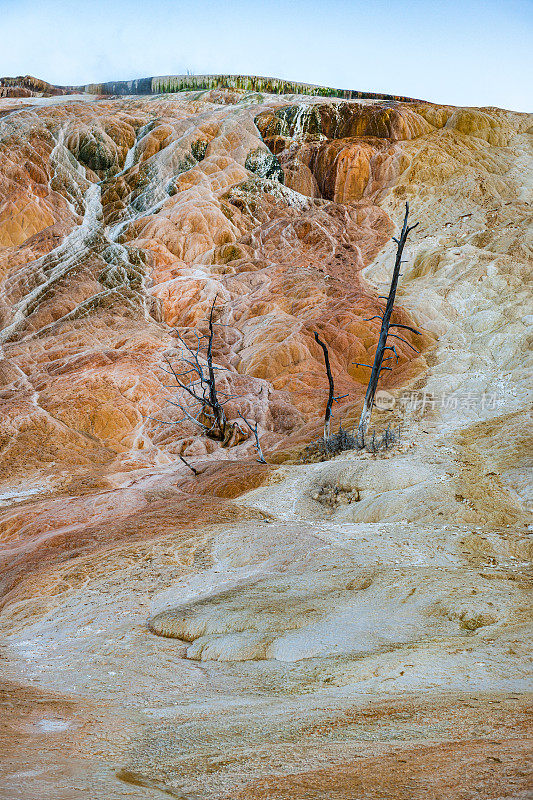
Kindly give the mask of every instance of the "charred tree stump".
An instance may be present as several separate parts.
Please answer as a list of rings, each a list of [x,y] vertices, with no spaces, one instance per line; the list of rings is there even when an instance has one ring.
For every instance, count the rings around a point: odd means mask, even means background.
[[[377,318],[382,320],[380,334],[374,360],[358,427],[358,438],[361,442],[361,446],[365,446],[365,438],[368,430],[378,382],[382,371],[393,369],[383,365],[383,361],[390,360],[393,356],[385,357],[385,351],[392,351],[398,363],[398,355],[394,346],[387,345],[387,337],[398,339],[406,344],[417,353],[420,352],[402,337],[388,332],[390,327],[406,329],[416,334],[421,333],[407,325],[391,324],[390,320],[392,315],[402,260],[403,251],[408,235],[419,223],[408,227],[409,204],[407,202],[400,238],[392,237],[397,245],[396,259],[389,292],[385,309],[383,316],[375,315],[365,321]]]

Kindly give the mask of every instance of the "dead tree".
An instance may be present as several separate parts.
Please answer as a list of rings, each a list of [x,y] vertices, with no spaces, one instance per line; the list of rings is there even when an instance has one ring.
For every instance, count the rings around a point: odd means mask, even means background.
[[[369,425],[377,386],[382,370],[392,370],[392,367],[384,365],[382,362],[392,360],[394,356],[398,364],[399,357],[395,347],[387,344],[388,337],[400,340],[417,353],[420,353],[407,340],[396,334],[388,332],[390,328],[406,329],[417,335],[421,335],[419,331],[407,325],[389,322],[392,315],[402,260],[402,254],[408,235],[419,223],[408,227],[409,204],[407,202],[400,238],[393,237],[393,241],[397,244],[396,260],[386,305],[383,315],[375,315],[364,321],[369,321],[376,318],[381,319],[382,323],[377,347],[373,365],[361,364],[372,369],[358,427],[358,437],[363,447]],[[384,356],[387,350],[391,352],[391,356]]]
[[[166,366],[160,364],[159,368],[174,379],[174,383],[164,385],[166,389],[177,390],[179,396],[174,400],[167,398],[166,403],[179,409],[183,416],[180,420],[173,421],[162,420],[154,417],[146,417],[163,425],[176,425],[188,420],[200,428],[202,433],[209,437],[220,441],[223,447],[233,446],[248,437],[237,422],[228,421],[223,407],[231,401],[237,399],[239,395],[229,394],[219,388],[215,372],[226,368],[213,364],[214,325],[213,316],[216,300],[216,296],[211,307],[208,319],[208,333],[201,333],[197,330],[192,331],[197,341],[192,347],[181,333],[174,331],[183,352],[177,359],[177,368],[168,355],[163,357]],[[260,463],[266,463],[261,450],[256,422],[255,429],[240,413],[238,414],[255,437],[255,446],[259,456]],[[199,472],[180,455],[179,457],[196,476]]]
[[[330,438],[330,422],[332,414],[332,406],[334,401],[338,401],[347,396],[335,397],[334,394],[334,382],[330,365],[328,348],[325,343],[321,341],[316,330],[314,336],[316,342],[323,350],[325,364],[329,387],[329,391],[324,420],[324,432],[323,437],[325,441]]]
[[[213,364],[213,345],[214,331],[213,314],[216,301],[216,296],[211,307],[208,319],[208,334],[202,334],[195,330],[196,344],[192,347],[180,333],[175,332],[182,349],[182,354],[179,359],[180,367],[176,368],[168,356],[164,356],[165,366],[160,365],[161,369],[172,377],[175,383],[166,386],[166,388],[177,389],[183,394],[176,402],[167,398],[167,403],[178,408],[184,414],[183,418],[175,422],[167,423],[161,420],[156,420],[163,424],[177,424],[188,420],[200,428],[205,435],[224,442],[233,431],[233,426],[229,425],[224,412],[224,405],[236,397],[217,389],[216,370],[224,369]],[[202,346],[206,349],[205,357],[202,352]],[[220,399],[219,395],[223,395],[225,399]]]

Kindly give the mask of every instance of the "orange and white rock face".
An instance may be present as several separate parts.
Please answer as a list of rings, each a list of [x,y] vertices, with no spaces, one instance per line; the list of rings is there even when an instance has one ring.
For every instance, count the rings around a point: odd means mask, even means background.
[[[398,138],[416,135],[431,128],[420,114],[368,104],[339,104],[337,116],[329,117],[338,106],[309,106],[312,116],[297,116],[279,160],[264,145],[261,134],[265,117],[284,124],[288,104],[275,97],[259,103],[216,104],[207,98],[137,99],[63,103],[14,112],[3,120],[0,228],[4,358],[31,398],[31,410],[20,405],[21,393],[12,392],[4,456],[5,469],[15,470],[20,436],[26,458],[34,429],[37,442],[45,425],[47,449],[36,448],[23,467],[24,476],[72,471],[72,466],[139,455],[151,464],[174,460],[183,442],[196,432],[187,424],[163,433],[145,419],[164,412],[163,373],[156,368],[164,352],[175,344],[170,328],[187,329],[205,324],[207,310],[217,296],[216,357],[225,368],[229,391],[238,386],[242,408],[276,444],[288,431],[321,417],[326,382],[320,351],[312,336],[317,328],[330,346],[339,392],[357,401],[364,388],[366,369],[353,363],[371,360],[378,326],[363,321],[380,309],[380,300],[358,276],[388,239],[393,223],[374,201],[381,188],[392,180],[392,168],[368,166]],[[410,346],[400,342],[396,384],[425,368],[424,356],[412,359]],[[294,163],[293,150],[309,172],[298,192],[283,183],[282,165]],[[315,107],[321,111],[329,139],[314,136]],[[357,132],[360,144],[336,136]],[[421,343],[424,350],[433,341],[429,334]]]
[[[436,797],[460,798],[462,763],[473,798],[525,796],[527,778],[515,763],[526,722],[528,592],[527,463],[528,382],[526,352],[530,322],[532,116],[494,109],[461,109],[418,102],[353,101],[215,90],[158,97],[0,98],[0,530],[5,678],[14,682],[17,707],[2,741],[10,745],[10,797],[117,797],[146,797],[146,791],[198,798],[343,797],[343,778],[354,796],[426,798],[430,777]],[[393,236],[408,199],[416,227],[409,240],[394,320],[422,331],[397,341],[398,364],[382,380],[394,408],[374,414],[375,427],[402,424],[402,445],[384,456],[351,452],[324,464],[295,463],[303,447],[320,432],[328,384],[314,330],[328,343],[337,395],[344,395],[333,421],[357,419],[373,358],[384,300],[394,255]],[[230,422],[244,415],[258,431],[269,465],[256,464],[253,438],[243,425],[233,448],[206,437],[176,406],[164,359],[180,363],[180,335],[192,342],[215,300],[214,358]],[[375,764],[396,757],[389,740],[404,741],[406,760],[429,724],[432,745],[416,751],[409,782],[424,787],[405,795],[399,776],[381,777]],[[480,728],[491,743],[492,773],[478,769]],[[465,711],[460,698],[465,690],[481,697],[479,711]],[[377,699],[383,740],[368,715]],[[44,772],[30,775],[36,749],[41,753]],[[363,792],[355,766],[361,761],[367,777]],[[185,456],[200,474],[194,476],[178,457]]]

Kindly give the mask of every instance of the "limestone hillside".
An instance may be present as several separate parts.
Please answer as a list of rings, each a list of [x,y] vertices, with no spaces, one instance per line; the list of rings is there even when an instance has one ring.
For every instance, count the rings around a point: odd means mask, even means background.
[[[187,800],[489,800],[526,800],[531,782],[531,481],[531,403],[533,115],[492,108],[463,108],[244,76],[172,76],[133,83],[59,88],[34,78],[0,79],[0,599],[2,719],[0,737],[6,798],[118,800],[170,796]],[[417,227],[409,237],[393,321],[421,331],[405,330],[380,384],[390,401],[371,418],[376,431],[401,427],[401,442],[386,452],[349,451],[327,461],[309,457],[307,446],[320,435],[329,382],[314,331],[328,344],[337,395],[332,428],[358,420],[377,337],[406,200]],[[183,410],[168,370],[206,329],[213,302],[216,378],[232,433],[223,441],[208,437]],[[257,463],[253,435],[241,417],[256,427],[267,465]]]

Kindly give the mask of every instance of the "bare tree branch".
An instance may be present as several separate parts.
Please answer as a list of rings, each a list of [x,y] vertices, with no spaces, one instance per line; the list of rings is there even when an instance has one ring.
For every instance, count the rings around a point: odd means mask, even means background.
[[[420,353],[420,351],[403,338],[395,334],[388,333],[388,336],[391,337],[396,338],[408,345],[409,347],[417,353]]]
[[[389,327],[393,327],[406,329],[417,335],[422,335],[420,331],[418,331],[410,326],[402,324],[397,324],[399,323],[393,324],[391,323]]]
[[[258,423],[256,422],[254,428],[250,423],[239,411],[238,415],[244,422],[252,433],[254,434],[255,440],[255,447],[258,454],[257,462],[266,464],[267,463],[263,455],[259,439],[258,430]]]
[[[394,346],[387,346],[383,349],[386,350],[390,350],[395,353],[394,354],[396,358],[396,363],[398,363],[399,359],[396,349]],[[387,357],[387,360],[391,359],[393,357]]]
[[[188,462],[187,462],[185,458],[180,454],[179,457],[180,459],[194,474],[196,476],[199,474],[197,470]]]

